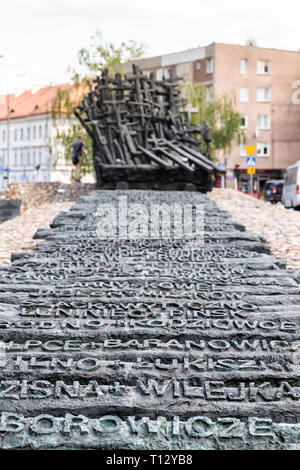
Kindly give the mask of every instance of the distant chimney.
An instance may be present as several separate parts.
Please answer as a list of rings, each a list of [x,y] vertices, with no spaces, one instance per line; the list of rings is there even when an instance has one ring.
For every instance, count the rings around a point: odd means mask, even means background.
[[[256,45],[257,45],[255,40],[253,39],[249,39],[246,41],[246,45],[249,46],[256,47]]]

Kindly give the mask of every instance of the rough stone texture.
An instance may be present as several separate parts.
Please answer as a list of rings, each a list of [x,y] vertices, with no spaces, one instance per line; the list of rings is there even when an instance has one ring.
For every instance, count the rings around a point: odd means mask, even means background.
[[[14,200],[10,199],[12,200],[0,200],[0,224],[7,220],[9,220],[20,214],[20,211],[21,201],[17,200]]]
[[[49,227],[53,219],[61,210],[68,210],[79,197],[95,186],[91,184],[71,184],[49,183],[20,183],[16,184],[10,184],[4,191],[0,193],[0,222],[2,222],[1,217],[1,202],[8,204],[11,199],[21,199],[21,215],[0,225],[0,265],[10,265],[11,255],[14,252],[27,252],[35,249],[36,243],[33,239],[34,234],[39,227]]]
[[[94,188],[94,184],[79,184],[77,183],[73,184],[51,183],[12,183],[2,192],[0,192],[0,200],[15,199],[22,201],[21,209],[21,213],[32,207],[38,207],[43,204],[48,204],[58,202],[76,201],[81,195]]]
[[[212,200],[217,203],[220,208],[229,212],[234,219],[245,225],[246,229],[259,234],[265,237],[271,248],[273,255],[280,258],[286,258],[288,268],[300,270],[300,212],[286,209],[280,204],[274,205],[263,200],[259,200],[239,192],[229,189],[224,190],[220,189],[215,189],[207,196]]]
[[[49,227],[54,217],[56,217],[60,211],[69,209],[74,203],[70,202],[61,203],[43,204],[39,207],[33,207],[23,212],[23,214],[1,224],[0,229],[0,266],[6,265],[10,265],[11,261],[11,256],[13,252],[25,252],[32,251],[35,247],[37,242],[32,238],[39,227]]]
[[[12,266],[0,269],[0,448],[192,449],[300,449],[299,401],[300,397],[299,368],[299,292],[298,273],[285,270],[284,261],[273,259],[263,237],[248,232],[206,197],[198,193],[139,191],[92,191],[81,198],[69,212],[62,212],[53,222],[51,230],[39,230],[34,238],[44,239],[35,253],[14,255]],[[116,240],[99,239],[100,234],[118,211],[121,198],[128,197],[128,204],[142,204],[149,210],[155,204],[204,205],[204,223],[195,239],[180,238],[149,240],[120,239],[124,229],[122,223]],[[129,209],[130,234],[140,208]],[[173,230],[177,230],[181,216],[177,211]]]

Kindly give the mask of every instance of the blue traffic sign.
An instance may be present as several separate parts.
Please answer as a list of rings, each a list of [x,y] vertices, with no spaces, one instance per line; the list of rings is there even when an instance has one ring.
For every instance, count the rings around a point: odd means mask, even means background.
[[[7,172],[10,170],[7,168],[0,168],[0,171]]]
[[[247,166],[250,167],[256,167],[256,157],[247,157]]]

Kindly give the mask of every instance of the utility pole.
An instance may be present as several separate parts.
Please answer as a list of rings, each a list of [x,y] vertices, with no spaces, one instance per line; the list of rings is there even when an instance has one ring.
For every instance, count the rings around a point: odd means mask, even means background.
[[[10,175],[11,167],[10,169],[11,163],[11,143],[10,126],[11,110],[10,95],[9,90],[7,90],[6,97],[7,117],[7,186],[10,182]],[[4,55],[0,54],[0,59],[5,57]],[[19,77],[26,74],[18,74],[17,77]]]
[[[254,157],[254,155],[257,149],[257,145],[246,145],[245,147],[247,152],[249,156],[247,159],[248,175],[250,175],[249,182],[249,192],[252,196],[253,194],[253,177],[256,173],[256,157]]]
[[[7,173],[7,185],[9,182],[9,170]],[[9,108],[9,102],[8,97],[6,97],[7,104],[8,110]],[[0,59],[5,57],[4,56],[4,55],[0,54]],[[9,169],[9,155],[8,158],[8,162],[7,166]],[[8,123],[8,129],[9,131],[9,127],[10,127]],[[9,143],[8,146],[9,148]],[[9,154],[9,149],[8,152]],[[5,165],[5,160],[4,163]]]
[[[251,173],[250,178],[250,194],[253,195],[253,176]]]
[[[8,168],[7,175],[7,186],[10,182],[10,138],[10,95],[8,94],[6,95],[7,113],[7,170]]]
[[[227,172],[228,158],[226,157],[224,157],[225,172],[224,181],[224,186],[226,190],[227,187]]]

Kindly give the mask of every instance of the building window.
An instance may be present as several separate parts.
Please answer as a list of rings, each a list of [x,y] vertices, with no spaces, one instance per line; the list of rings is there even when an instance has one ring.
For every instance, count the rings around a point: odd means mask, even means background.
[[[248,72],[248,60],[246,59],[242,59],[240,62],[240,70],[241,74],[247,74]]]
[[[22,127],[20,130],[20,140],[23,141],[24,139],[24,131]]]
[[[171,78],[171,69],[165,69],[164,72],[164,76],[166,80],[167,78],[167,80]]]
[[[213,87],[206,87],[206,100],[207,102],[211,102],[213,99]]]
[[[14,140],[17,141],[18,139],[18,131],[17,127],[14,131]]]
[[[207,58],[206,65],[206,73],[208,74],[212,74],[214,70],[214,59],[212,58],[208,59]]]
[[[27,129],[27,140],[30,140],[30,134],[31,136],[30,128],[29,126]]]
[[[241,129],[248,129],[248,115],[241,115]]]
[[[14,151],[14,166],[17,166],[18,162],[17,161],[17,151]]]
[[[262,157],[269,157],[270,155],[270,143],[258,143],[257,146],[257,156]]]
[[[201,62],[196,62],[196,70],[201,70]]]
[[[23,165],[23,153],[21,150],[20,159],[20,165]]]
[[[158,80],[162,80],[163,78],[163,69],[157,69],[156,74],[156,79]]]
[[[268,115],[258,115],[257,120],[257,128],[260,130],[270,130],[271,125],[270,124],[270,116]]]
[[[249,100],[249,92],[248,88],[241,88],[240,91],[240,102],[248,102]]]
[[[36,139],[36,126],[33,126],[33,139]]]
[[[39,137],[41,140],[42,136],[42,127],[43,126],[39,125]]]
[[[270,102],[271,100],[271,92],[270,88],[258,88],[257,91],[257,101],[260,102]]]
[[[6,132],[4,129],[2,132],[2,141],[5,142],[6,140]]]
[[[240,156],[242,157],[246,157],[247,153],[245,146],[245,144],[241,143],[240,146]]]
[[[271,66],[270,61],[266,60],[259,60],[257,63],[257,73],[263,75],[265,75],[270,74]]]

